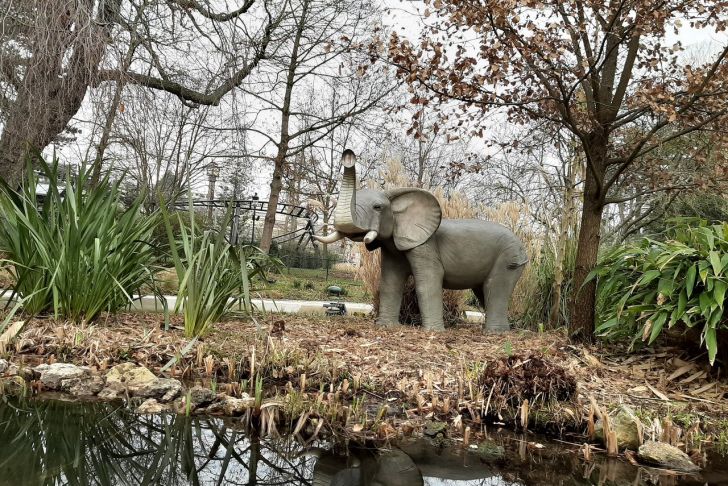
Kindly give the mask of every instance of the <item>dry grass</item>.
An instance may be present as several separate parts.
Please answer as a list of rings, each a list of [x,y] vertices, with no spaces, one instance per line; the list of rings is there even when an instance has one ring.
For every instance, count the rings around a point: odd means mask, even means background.
[[[573,348],[562,333],[511,332],[503,335],[483,335],[477,326],[466,326],[434,334],[414,327],[384,328],[372,325],[370,320],[354,318],[329,319],[271,315],[264,323],[264,332],[256,333],[254,323],[236,320],[217,323],[208,336],[183,353],[188,343],[178,326],[164,332],[161,315],[121,314],[86,327],[45,319],[31,319],[6,357],[16,363],[35,364],[54,361],[72,362],[103,370],[119,362],[134,361],[157,371],[175,356],[180,358],[166,374],[233,393],[253,390],[255,378],[260,379],[263,397],[284,404],[291,421],[303,413],[324,417],[331,428],[365,436],[414,429],[430,418],[446,421],[457,431],[470,424],[475,431],[489,417],[499,417],[517,427],[524,399],[529,399],[531,429],[585,431],[592,398],[604,411],[623,403],[631,404],[645,420],[670,414],[677,423],[679,417],[700,417],[703,432],[722,417],[728,417],[728,384],[697,362],[688,361],[681,351],[673,348],[630,355],[616,349]],[[677,379],[670,379],[678,370],[682,373]],[[577,392],[571,397],[573,381]]]

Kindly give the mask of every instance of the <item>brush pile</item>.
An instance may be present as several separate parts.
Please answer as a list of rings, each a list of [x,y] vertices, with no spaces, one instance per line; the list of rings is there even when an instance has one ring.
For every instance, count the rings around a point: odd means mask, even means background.
[[[558,401],[569,401],[575,396],[577,383],[575,377],[558,364],[546,360],[539,354],[515,355],[501,357],[486,364],[479,381],[485,393],[496,397],[501,404],[516,407],[526,399],[532,404],[536,402],[548,403],[553,400]]]

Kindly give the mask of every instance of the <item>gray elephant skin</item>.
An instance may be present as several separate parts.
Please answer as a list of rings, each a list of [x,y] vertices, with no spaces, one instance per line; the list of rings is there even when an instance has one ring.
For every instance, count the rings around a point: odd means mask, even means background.
[[[343,174],[339,199],[334,212],[334,233],[324,236],[315,236],[316,240],[329,244],[346,237],[355,241],[363,241],[370,252],[381,247],[382,256],[378,324],[397,325],[405,284],[409,276],[413,275],[424,330],[443,330],[443,289],[472,289],[486,312],[484,330],[491,332],[503,332],[509,329],[507,310],[510,297],[527,261],[527,256],[519,239],[508,229],[496,223],[472,219],[454,220],[443,220],[441,207],[433,194],[420,188],[399,188],[387,191],[365,189],[358,190],[355,170],[356,156],[351,150],[345,150],[342,157]]]
[[[433,447],[431,443],[421,440],[409,442],[386,450],[373,451],[357,447],[350,448],[345,456],[321,449],[312,449],[304,453],[309,456],[315,456],[317,460],[313,468],[313,486],[423,486],[424,477],[455,481],[472,481],[491,477],[495,472],[490,465],[483,463],[478,455],[462,450],[446,448],[442,449]]]

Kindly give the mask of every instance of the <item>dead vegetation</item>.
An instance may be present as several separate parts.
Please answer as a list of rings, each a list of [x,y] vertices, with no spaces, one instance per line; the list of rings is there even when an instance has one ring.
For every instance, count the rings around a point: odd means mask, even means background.
[[[218,323],[205,338],[191,343],[185,339],[177,318],[173,317],[171,329],[165,330],[162,316],[153,314],[119,314],[85,327],[47,319],[31,319],[4,355],[12,362],[29,366],[43,362],[63,361],[86,365],[102,371],[120,362],[132,361],[163,374],[232,394],[247,392],[276,403],[291,428],[325,424],[332,432],[367,438],[385,438],[413,432],[427,420],[440,420],[449,423],[452,435],[464,434],[469,427],[474,435],[489,421],[496,420],[533,430],[566,431],[585,435],[592,400],[605,412],[622,404],[629,404],[647,421],[668,417],[685,429],[697,426],[704,438],[728,415],[728,384],[698,361],[688,361],[676,348],[628,355],[617,349],[598,350],[571,346],[563,333],[518,331],[500,335],[483,335],[475,324],[433,334],[413,327],[385,328],[372,325],[370,319],[353,318],[333,319],[281,315],[267,317],[260,332],[252,322],[235,320]]]
[[[528,400],[532,407],[534,403],[547,403],[551,401],[567,402],[572,400],[576,392],[576,381],[574,376],[557,363],[545,359],[540,354],[532,354],[527,356],[519,355],[501,357],[487,363],[481,376],[480,383],[485,393],[492,394],[500,401],[513,407],[518,407],[524,400]]]

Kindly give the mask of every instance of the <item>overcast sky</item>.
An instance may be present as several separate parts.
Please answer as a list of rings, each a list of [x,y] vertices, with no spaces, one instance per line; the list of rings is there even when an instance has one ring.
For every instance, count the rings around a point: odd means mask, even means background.
[[[396,32],[400,35],[415,41],[419,35],[424,18],[424,4],[419,1],[381,0],[387,10],[382,19],[385,28]],[[728,42],[728,33],[716,33],[707,29],[699,30],[690,28],[686,22],[677,36],[671,31],[667,34],[666,42],[667,46],[679,39],[685,47],[684,56],[695,56],[697,52],[702,53],[701,58],[715,51]],[[60,156],[69,161],[73,161],[86,154],[89,141],[82,133],[77,142],[60,149]],[[257,191],[261,197],[267,197],[270,174],[269,164],[265,164],[254,175],[254,187],[251,192]],[[92,114],[90,103],[86,102],[74,121],[76,125],[88,134],[89,121]],[[476,140],[474,144],[476,149],[481,145]],[[205,191],[204,182],[198,190]],[[48,154],[53,153],[53,147],[49,147]],[[427,20],[433,20],[432,16]]]

